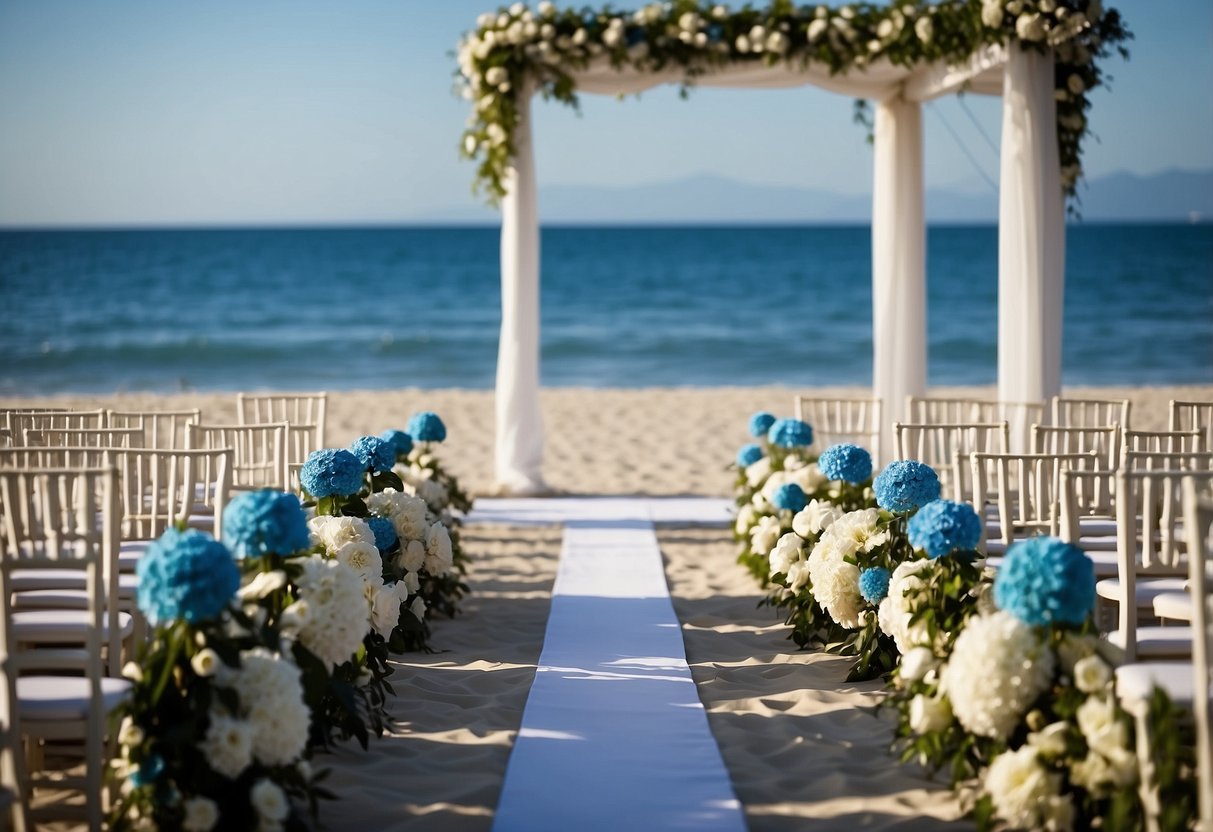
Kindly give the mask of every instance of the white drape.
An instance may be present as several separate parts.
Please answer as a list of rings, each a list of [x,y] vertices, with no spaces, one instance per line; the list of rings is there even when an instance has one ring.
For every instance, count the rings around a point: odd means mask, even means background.
[[[999,300],[998,389],[1000,400],[1008,402],[1044,402],[1060,391],[1061,369],[1062,312],[1064,288],[1064,200],[1061,184],[1054,95],[1054,61],[1051,53],[1041,54],[1011,47],[1004,74],[999,213]],[[1027,425],[1012,425],[1013,445],[1023,446]]]
[[[874,140],[875,159],[872,225],[873,297],[873,393],[882,400],[882,432],[880,447],[890,459],[893,446],[892,423],[902,420],[907,395],[923,396],[927,379],[925,233],[921,104],[891,99],[876,106]]]
[[[540,341],[539,290],[539,232],[531,122],[531,93],[523,89],[518,98],[519,122],[515,132],[515,159],[506,177],[506,194],[502,200],[501,270],[502,316],[496,382],[496,477],[499,490],[515,494],[532,494],[547,490],[542,476],[543,434],[539,395],[539,345]]]

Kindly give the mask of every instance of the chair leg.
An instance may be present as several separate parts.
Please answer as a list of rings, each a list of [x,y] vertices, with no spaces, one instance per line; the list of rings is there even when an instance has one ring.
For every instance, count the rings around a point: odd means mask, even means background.
[[[1160,832],[1159,819],[1161,813],[1151,750],[1149,716],[1149,709],[1147,703],[1141,703],[1135,714],[1136,728],[1136,749],[1139,766],[1139,796],[1143,808],[1145,828],[1146,832]]]

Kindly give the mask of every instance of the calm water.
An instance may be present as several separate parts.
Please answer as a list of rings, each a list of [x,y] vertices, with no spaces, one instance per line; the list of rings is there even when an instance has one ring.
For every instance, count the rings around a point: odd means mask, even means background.
[[[307,229],[0,233],[0,393],[107,392],[118,390],[487,387],[493,384],[500,308],[496,229]],[[867,227],[565,228],[543,231],[543,382],[548,385],[608,386],[869,383],[871,371],[870,235]],[[1213,383],[1213,226],[1085,225],[1068,230],[1063,379],[1070,384]],[[930,382],[938,384],[990,383],[996,379],[997,230],[993,227],[943,227],[929,233]]]

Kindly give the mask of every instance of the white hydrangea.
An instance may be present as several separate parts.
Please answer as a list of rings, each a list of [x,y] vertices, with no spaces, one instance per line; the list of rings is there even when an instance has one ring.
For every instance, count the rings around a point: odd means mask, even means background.
[[[869,553],[890,540],[890,532],[886,529],[879,529],[879,511],[873,507],[846,513],[832,522],[823,536],[823,540],[827,536],[837,541],[837,546],[847,555],[858,552]]]
[[[227,672],[221,682],[235,690],[247,719],[253,730],[252,752],[255,758],[266,765],[285,765],[295,762],[305,751],[310,721],[310,712],[304,701],[300,670],[297,666],[265,648],[260,647],[241,652],[241,667]]]
[[[430,574],[436,576],[443,575],[449,572],[453,565],[453,553],[451,540],[447,528],[436,522],[430,529],[426,539],[426,553],[424,564],[426,571]]]
[[[792,524],[794,531],[804,539],[821,533],[835,520],[845,514],[841,508],[827,501],[813,499],[798,513],[794,516]]]
[[[200,744],[200,748],[209,765],[215,772],[232,779],[237,778],[252,761],[254,734],[253,726],[247,722],[216,711],[209,713],[209,725],[205,736]]]
[[[863,610],[864,602],[858,588],[860,570],[856,565],[837,557],[813,559],[817,551],[817,546],[807,563],[814,596],[835,622],[846,629],[857,629],[860,625],[860,615]]]
[[[184,817],[182,823],[182,829],[186,832],[210,832],[215,826],[219,819],[219,810],[217,804],[209,798],[198,796],[183,801]]]
[[[1031,627],[1004,610],[988,615],[973,616],[957,638],[949,661],[941,673],[941,689],[949,698],[956,717],[967,730],[980,735],[1005,740],[1015,728],[1028,708],[1047,687],[1053,676],[1055,661],[1053,654]]]
[[[352,570],[365,582],[371,584],[382,582],[382,573],[383,569],[382,558],[377,547],[373,543],[369,544],[362,542],[349,542],[335,550],[332,555],[336,560]]]
[[[309,650],[327,664],[335,666],[347,661],[358,649],[369,628],[369,613],[364,599],[363,580],[348,567],[334,560],[312,557],[303,561],[303,573],[297,581],[302,598],[283,612],[283,633],[289,637],[296,637]]]
[[[782,536],[769,554],[769,574],[772,578],[777,574],[787,575],[790,567],[794,563],[804,560],[803,547],[804,542],[800,536],[794,533],[787,533]]]
[[[899,653],[906,656],[916,647],[930,644],[926,626],[921,622],[911,624],[910,604],[918,591],[925,587],[927,583],[918,575],[932,563],[928,560],[911,560],[899,564],[892,573],[887,596],[881,601],[878,612],[878,624],[882,632],[894,638]]]
[[[997,756],[990,765],[985,776],[984,789],[990,796],[997,816],[1013,828],[1032,829],[1041,828],[1041,811],[1049,800],[1059,797],[1060,778],[1046,769],[1042,764],[1035,748],[1031,746],[1024,746],[1019,749],[1005,752]]]
[[[428,508],[424,499],[389,488],[368,497],[367,502],[368,508],[374,515],[390,519],[401,541],[414,540],[424,540],[429,530],[429,523],[427,518]]]
[[[367,543],[373,546],[375,541],[374,533],[362,518],[339,516],[322,516],[313,517],[308,523],[314,543],[318,543],[331,553],[349,543]]]
[[[402,547],[401,552],[397,559],[398,566],[410,573],[416,573],[424,564],[426,556],[426,548],[423,540],[412,540]]]
[[[754,553],[760,555],[768,555],[781,535],[781,524],[777,517],[768,515],[760,518],[751,531],[751,547]]]

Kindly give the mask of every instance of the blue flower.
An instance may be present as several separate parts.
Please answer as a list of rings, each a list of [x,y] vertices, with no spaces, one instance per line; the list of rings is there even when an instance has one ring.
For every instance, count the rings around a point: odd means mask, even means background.
[[[813,439],[812,427],[802,420],[786,418],[777,420],[770,427],[767,436],[770,443],[786,449],[811,446]]]
[[[240,584],[240,573],[232,554],[224,545],[198,530],[179,531],[171,529],[151,544],[137,564],[138,583],[137,605],[152,625],[181,620],[194,623],[215,618],[228,606]]]
[[[288,555],[307,549],[310,543],[306,517],[296,495],[266,489],[252,492],[243,492],[232,498],[224,509],[222,519],[223,541],[238,558],[254,558],[269,554]]]
[[[1092,562],[1078,547],[1055,538],[1041,536],[1018,542],[1008,548],[1005,560],[995,579],[994,593],[996,605],[1031,626],[1042,626],[1055,623],[1079,625],[1086,621],[1093,607],[1095,599],[1095,576]]]
[[[939,498],[940,494],[940,484],[937,474],[929,465],[913,460],[900,460],[890,463],[875,479],[873,485],[878,505],[885,510],[892,512],[906,512],[911,511]]]
[[[855,484],[866,482],[872,476],[872,460],[868,451],[854,444],[837,444],[826,449],[817,461],[822,474],[831,480],[837,480]]]
[[[763,458],[764,454],[760,445],[750,443],[743,446],[739,449],[736,460],[738,467],[745,468]]]
[[[752,436],[756,438],[762,438],[766,436],[771,427],[776,421],[776,417],[771,413],[764,411],[759,411],[752,415],[749,422],[749,431]]]
[[[314,497],[347,496],[358,493],[361,489],[366,468],[355,455],[345,449],[322,449],[311,453],[300,470],[300,481],[307,493]]]
[[[383,473],[391,470],[396,460],[396,452],[394,444],[382,438],[374,436],[363,436],[358,439],[350,446],[349,451],[360,460],[363,466],[363,470],[369,470],[376,473]]]
[[[163,773],[165,766],[163,758],[158,754],[152,754],[140,762],[136,770],[128,778],[133,786],[138,787],[154,782]]]
[[[860,593],[865,600],[873,604],[877,604],[887,596],[890,580],[890,571],[883,567],[873,567],[863,570],[860,574],[858,583]]]
[[[795,513],[804,509],[807,504],[807,499],[801,487],[794,483],[788,483],[779,487],[774,493],[770,501],[777,509],[791,511]]]
[[[958,550],[973,550],[981,539],[982,524],[976,512],[969,504],[940,499],[926,504],[910,519],[907,528],[909,540],[914,547],[922,549],[933,559]]]
[[[382,553],[389,550],[398,542],[398,535],[391,521],[385,518],[374,516],[367,519],[367,523],[375,535],[375,545]]]
[[[443,442],[446,437],[446,428],[439,416],[432,412],[424,411],[413,415],[408,424],[407,431],[416,441],[427,442]]]
[[[397,458],[404,457],[410,453],[413,447],[413,440],[411,435],[401,430],[388,429],[381,434],[381,438],[389,442],[393,445]]]

